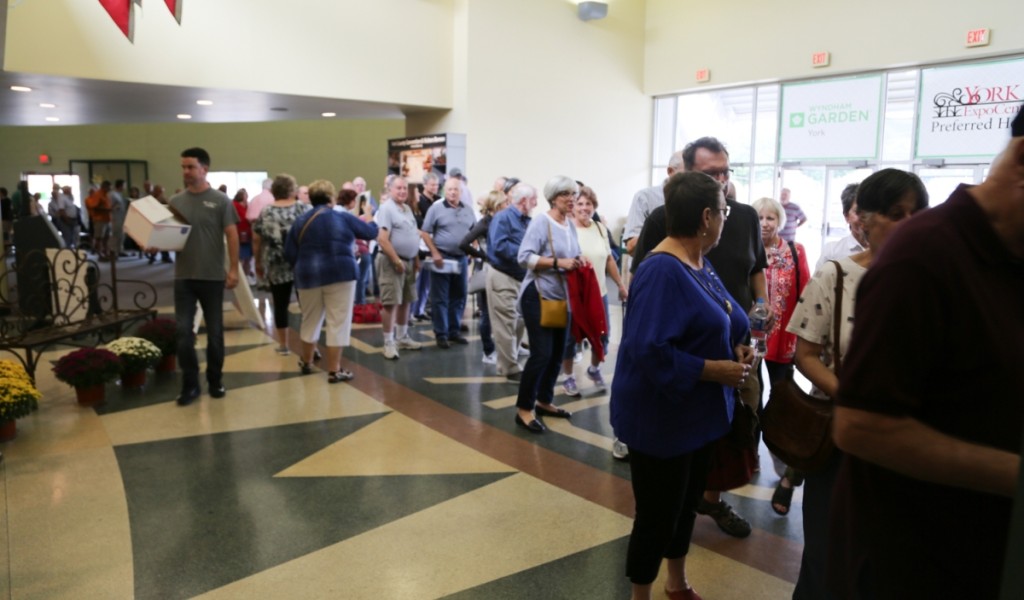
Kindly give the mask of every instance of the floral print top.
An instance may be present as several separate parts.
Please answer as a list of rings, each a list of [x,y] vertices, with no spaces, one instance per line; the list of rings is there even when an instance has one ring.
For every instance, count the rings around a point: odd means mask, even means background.
[[[791,363],[795,354],[796,336],[785,331],[801,293],[811,277],[804,248],[801,244],[795,244],[798,256],[794,257],[791,248],[787,242],[779,238],[777,246],[765,247],[768,265],[766,272],[768,295],[767,301],[776,318],[772,327],[767,336],[767,348],[765,359],[774,362]],[[797,288],[799,272],[799,290]]]
[[[272,204],[264,208],[257,220],[252,223],[253,233],[261,237],[261,250],[265,280],[272,285],[286,283],[293,281],[294,277],[292,268],[284,257],[284,246],[285,240],[292,225],[299,216],[312,208],[303,202],[296,202],[289,206],[276,206]]]

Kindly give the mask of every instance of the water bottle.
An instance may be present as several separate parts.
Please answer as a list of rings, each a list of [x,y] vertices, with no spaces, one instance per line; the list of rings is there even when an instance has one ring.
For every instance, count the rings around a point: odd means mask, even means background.
[[[769,313],[768,309],[763,298],[758,298],[748,315],[749,319],[751,338],[751,344],[757,358],[763,357],[766,352],[766,342],[767,328]]]

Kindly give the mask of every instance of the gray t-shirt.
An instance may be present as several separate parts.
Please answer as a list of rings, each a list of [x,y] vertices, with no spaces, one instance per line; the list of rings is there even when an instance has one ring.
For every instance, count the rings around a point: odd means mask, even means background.
[[[404,204],[400,205],[389,199],[382,204],[376,213],[375,221],[380,229],[385,229],[389,231],[389,240],[399,257],[407,260],[415,257],[418,253],[420,237],[415,217],[409,207]]]
[[[184,249],[176,253],[175,272],[175,279],[189,279],[222,281],[226,280],[224,229],[229,226],[237,224],[239,220],[237,213],[230,199],[224,194],[211,187],[203,192],[196,194],[186,191],[171,198],[169,205],[183,215],[191,226],[191,231],[185,245]]]
[[[460,202],[458,206],[453,209],[446,200],[442,200],[432,204],[426,213],[422,229],[431,236],[436,246],[443,255],[451,257],[460,257],[466,255],[459,247],[463,239],[473,226],[476,220],[473,211],[467,204]]]

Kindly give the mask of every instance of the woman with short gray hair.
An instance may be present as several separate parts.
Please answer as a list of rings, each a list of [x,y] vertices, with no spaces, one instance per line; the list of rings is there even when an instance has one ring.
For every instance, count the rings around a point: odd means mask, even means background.
[[[519,263],[527,272],[520,289],[519,298],[520,311],[528,332],[531,353],[522,373],[517,400],[515,423],[533,433],[543,433],[547,428],[537,416],[569,418],[571,413],[552,404],[555,383],[560,370],[562,353],[565,345],[566,326],[550,327],[541,325],[541,298],[567,301],[568,295],[564,273],[572,271],[586,263],[581,254],[576,232],[569,216],[579,192],[579,187],[573,179],[557,175],[544,186],[544,194],[551,206],[550,210],[531,221],[520,245],[518,256]]]

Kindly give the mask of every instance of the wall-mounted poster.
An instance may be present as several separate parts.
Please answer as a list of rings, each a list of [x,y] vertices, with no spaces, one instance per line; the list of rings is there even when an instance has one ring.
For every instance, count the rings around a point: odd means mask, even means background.
[[[925,69],[921,72],[919,117],[915,153],[916,158],[976,158],[988,160],[1000,152],[1008,140],[1010,124],[1020,109],[1024,95],[1024,59],[1009,60]]]
[[[433,172],[443,179],[449,168],[465,169],[465,136],[461,134],[432,134],[416,137],[392,139],[388,141],[388,174],[402,175],[410,184],[419,184],[423,182],[423,176],[429,172]]]
[[[875,159],[878,153],[882,105],[883,77],[879,74],[819,81],[790,83],[781,85],[779,161],[822,161]]]

